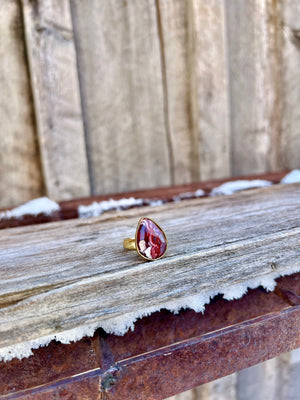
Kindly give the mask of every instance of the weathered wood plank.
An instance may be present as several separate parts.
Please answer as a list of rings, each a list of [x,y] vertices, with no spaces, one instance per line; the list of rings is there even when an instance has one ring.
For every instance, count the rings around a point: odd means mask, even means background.
[[[73,17],[80,76],[82,98],[90,162],[90,167],[94,194],[101,194],[167,185],[171,183],[168,141],[165,122],[161,58],[155,1],[143,2],[138,0],[123,2],[116,0],[108,2],[71,0],[71,5]]]
[[[197,149],[198,143],[194,143],[191,124],[190,108],[188,58],[188,33],[187,2],[179,0],[158,0],[157,5],[158,19],[163,67],[163,74],[165,98],[166,103],[165,116],[170,137],[169,147],[170,147],[173,177],[174,183],[178,184],[191,182],[193,178],[198,178],[198,166],[199,162],[198,157],[195,157],[195,146]],[[193,167],[197,172],[193,174]]]
[[[231,123],[232,169],[232,174],[257,173],[279,169],[283,166],[280,157],[280,142],[282,114],[281,69],[282,64],[281,57],[281,26],[279,6],[279,2],[270,0],[242,1],[231,0],[226,3],[226,17],[228,52],[228,63]]]
[[[227,93],[228,89],[225,26],[225,4],[224,0],[202,1],[195,0],[186,2],[188,8],[189,64],[188,70],[191,114],[192,123],[194,156],[193,168],[199,168],[194,173],[194,180],[201,180],[217,178],[231,175],[230,158],[229,110]]]
[[[68,0],[36,0],[32,1],[22,0],[25,25],[25,32],[36,115],[37,126],[47,194],[57,200],[67,199],[78,196],[90,195],[90,191],[81,107],[77,71],[76,56],[73,37],[73,31]]]
[[[271,275],[288,272],[299,267],[299,183],[250,191],[230,196],[169,204],[153,209],[145,207],[124,212],[107,214],[99,218],[51,223],[46,226],[17,228],[1,232],[0,257],[1,286],[0,291],[0,348],[50,335],[54,335],[83,325],[94,326],[98,325],[120,333],[136,315],[141,315],[142,310],[154,310],[163,307],[190,306],[207,301],[206,297],[220,291],[229,294],[233,289],[236,296],[241,295],[241,290],[234,291],[238,285],[255,278],[254,285],[265,284]],[[137,255],[122,249],[123,238],[132,235],[139,216],[147,214],[157,220],[164,228],[169,240],[169,249],[166,258],[150,263],[142,263]],[[118,321],[111,318],[121,317]]]
[[[283,44],[283,113],[282,140],[281,144],[284,161],[284,165],[293,168],[300,168],[300,99],[300,36],[300,10],[299,1],[295,0],[282,1],[282,22]]]
[[[221,400],[239,400],[236,395],[236,374],[232,374],[216,380],[202,385],[189,391],[170,397],[166,400],[215,400],[213,399]]]
[[[0,119],[1,123],[0,140],[0,207],[12,206],[39,196],[43,193],[42,177],[39,158],[34,119],[34,115],[28,69],[26,57],[21,9],[18,0],[9,0],[0,6],[0,89]]]
[[[174,179],[176,183],[230,176],[229,116],[228,112],[227,89],[226,58],[224,27],[224,1],[201,2],[197,1],[157,1],[161,37],[166,99],[167,103],[167,115],[174,175]]]
[[[237,374],[237,400],[250,400],[254,398],[258,400],[262,400],[266,398],[269,398],[273,400],[277,400],[288,399],[287,395],[290,358],[290,353],[283,354],[279,357],[254,366],[248,369],[241,371]]]

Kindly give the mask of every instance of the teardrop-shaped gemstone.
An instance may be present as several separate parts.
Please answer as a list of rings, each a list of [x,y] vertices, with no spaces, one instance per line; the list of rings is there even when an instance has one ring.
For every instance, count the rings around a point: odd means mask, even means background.
[[[143,256],[149,260],[153,260],[161,257],[165,253],[167,246],[167,242],[165,234],[157,224],[151,220],[147,218],[143,218],[140,222],[137,230],[136,239],[139,253]]]

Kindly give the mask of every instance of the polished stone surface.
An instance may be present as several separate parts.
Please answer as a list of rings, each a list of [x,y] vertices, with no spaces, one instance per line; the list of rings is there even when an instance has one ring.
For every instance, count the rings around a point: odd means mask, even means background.
[[[136,237],[138,250],[140,254],[149,260],[153,260],[161,257],[165,253],[167,246],[167,241],[164,233],[158,225],[151,220],[147,218],[143,218],[140,222],[138,228]]]

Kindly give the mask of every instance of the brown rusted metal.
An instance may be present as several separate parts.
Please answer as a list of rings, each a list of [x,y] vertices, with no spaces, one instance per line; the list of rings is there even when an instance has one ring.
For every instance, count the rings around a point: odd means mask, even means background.
[[[153,399],[159,400],[242,369],[276,356],[300,346],[300,305],[279,312],[270,314],[223,329],[166,347],[162,349],[141,355],[117,363],[118,371],[118,376],[113,385],[105,391],[106,399],[120,400],[126,398],[133,400]]]
[[[145,200],[144,205],[148,204],[150,200],[158,199],[167,202],[173,201],[174,197],[182,196],[187,199],[194,197],[187,194],[194,192],[199,189],[202,189],[205,193],[207,197],[212,189],[226,182],[243,179],[249,180],[254,179],[261,179],[268,180],[275,184],[279,183],[282,178],[289,172],[287,171],[282,171],[280,172],[276,172],[257,175],[250,175],[224,178],[217,180],[213,180],[173,186],[127,192],[128,193],[118,193],[107,195],[93,196],[91,197],[64,201],[60,203],[62,219],[70,219],[78,217],[78,205],[88,205],[95,201],[98,202],[108,200],[112,198],[116,200],[126,197],[131,197],[143,199]]]
[[[161,399],[273,357],[300,346],[300,306],[292,306],[285,299],[273,292],[269,293],[262,289],[254,289],[240,299],[228,302],[218,295],[207,307],[204,314],[183,309],[177,316],[165,310],[137,321],[135,330],[121,337],[106,334],[101,329],[91,338],[67,345],[51,342],[48,346],[33,351],[34,355],[26,359],[0,363],[0,394],[3,398],[38,399],[123,399]],[[300,291],[300,273],[295,275],[279,279],[279,286],[297,295]]]
[[[20,360],[16,358],[9,362],[5,362],[0,363],[0,396],[2,395],[20,391],[54,381],[64,379],[74,375],[80,374],[93,369],[101,367],[97,353],[99,345],[99,340],[89,338],[85,338],[75,343],[72,343],[68,345],[53,341],[48,346],[33,350],[34,355]]]
[[[222,299],[222,297],[216,297],[206,308],[204,314],[195,312],[192,310],[183,310],[178,314],[174,314],[166,310],[155,313],[136,322],[134,331],[127,332],[124,336],[108,335],[106,340],[112,352],[115,362],[141,354],[166,346],[190,339],[194,337],[206,334],[216,330],[231,326],[252,318],[265,315],[271,312],[276,312],[286,308],[287,303],[273,293],[268,293],[262,289],[250,290],[247,295],[237,300],[229,301]]]
[[[55,211],[50,215],[48,215],[41,213],[36,216],[29,215],[25,215],[21,218],[4,218],[0,219],[0,229],[12,228],[17,227],[31,225],[35,224],[39,224],[61,220],[61,215],[59,211]]]
[[[101,385],[101,371],[98,369],[77,376],[71,377],[67,379],[59,380],[43,386],[25,390],[11,395],[5,396],[4,399],[40,400],[56,400],[60,399],[65,400],[99,400],[104,399],[100,389]]]

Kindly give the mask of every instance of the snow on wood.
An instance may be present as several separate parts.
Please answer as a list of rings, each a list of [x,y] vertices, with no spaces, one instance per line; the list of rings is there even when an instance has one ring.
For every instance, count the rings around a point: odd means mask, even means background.
[[[295,169],[285,176],[281,181],[281,183],[288,184],[292,183],[296,183],[300,182],[300,169]]]
[[[211,193],[211,196],[228,195],[245,190],[256,188],[260,188],[265,187],[272,185],[272,182],[264,180],[239,180],[235,181],[227,182],[218,187],[214,188]]]
[[[35,216],[40,215],[38,214],[50,215],[56,211],[60,211],[60,206],[55,202],[46,197],[42,197],[30,201],[26,203],[11,210],[5,211],[0,213],[0,219],[8,219],[15,218],[19,219],[26,215],[30,215]]]

